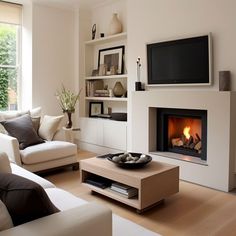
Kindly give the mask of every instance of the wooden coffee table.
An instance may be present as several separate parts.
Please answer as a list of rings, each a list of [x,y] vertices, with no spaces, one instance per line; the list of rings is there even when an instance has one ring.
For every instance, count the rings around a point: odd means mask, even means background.
[[[113,163],[105,159],[95,157],[80,161],[81,182],[88,186],[91,190],[104,195],[111,198],[135,208],[139,214],[140,213],[161,202],[166,198],[179,191],[179,168],[180,167],[164,163],[153,161],[144,167],[140,169],[123,169],[117,166]],[[109,188],[102,189],[93,185],[85,183],[87,178],[94,174],[112,180],[112,181],[122,183],[138,189],[138,196],[135,198],[131,198],[129,199],[118,194],[113,191]]]

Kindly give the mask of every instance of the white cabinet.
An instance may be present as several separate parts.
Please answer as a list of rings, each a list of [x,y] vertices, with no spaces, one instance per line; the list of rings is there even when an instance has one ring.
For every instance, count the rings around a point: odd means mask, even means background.
[[[123,122],[106,119],[91,118],[87,118],[83,117],[81,118],[80,119],[80,134],[79,141],[82,142],[95,145],[118,150],[122,151],[126,151],[127,147],[127,122]]]

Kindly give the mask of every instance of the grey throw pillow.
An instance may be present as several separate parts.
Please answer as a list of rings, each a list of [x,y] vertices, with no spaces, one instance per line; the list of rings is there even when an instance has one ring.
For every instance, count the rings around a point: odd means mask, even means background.
[[[40,185],[30,180],[20,176],[8,173],[0,173],[0,200],[5,204],[12,219],[13,224],[15,226],[46,216],[59,212],[59,211],[50,200],[45,191]]]
[[[14,137],[18,140],[20,149],[25,149],[26,147],[41,143],[45,142],[37,135],[37,134],[33,126],[32,121],[29,115],[28,114],[10,120],[4,121],[1,122],[1,123],[7,131],[9,135]]]

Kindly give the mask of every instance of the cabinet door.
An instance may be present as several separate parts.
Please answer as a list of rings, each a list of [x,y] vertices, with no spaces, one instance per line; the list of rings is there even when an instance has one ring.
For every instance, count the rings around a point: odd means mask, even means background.
[[[107,121],[103,123],[103,145],[110,148],[118,149],[124,151],[126,151],[127,147],[127,125],[125,122],[111,121]]]
[[[88,118],[80,118],[80,126],[81,130],[80,135],[80,141],[98,145],[103,145],[103,127],[102,122],[99,122],[100,120]]]

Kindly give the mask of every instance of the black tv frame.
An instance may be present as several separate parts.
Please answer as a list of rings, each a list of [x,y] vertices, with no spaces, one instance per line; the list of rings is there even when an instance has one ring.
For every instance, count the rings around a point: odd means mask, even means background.
[[[150,86],[199,86],[210,86],[212,83],[212,37],[211,33],[207,33],[209,34],[196,35],[188,37],[182,38],[169,39],[169,40],[154,42],[146,44],[147,54],[147,81],[147,85]],[[159,83],[158,83],[154,80],[150,79],[152,78],[152,74],[151,69],[152,65],[150,63],[150,50],[154,47],[163,44],[173,43],[177,43],[181,41],[192,40],[196,38],[200,38],[202,37],[207,37],[208,39],[208,81],[206,82],[197,82],[199,81],[191,82],[186,82],[182,83],[179,81],[170,80]]]

